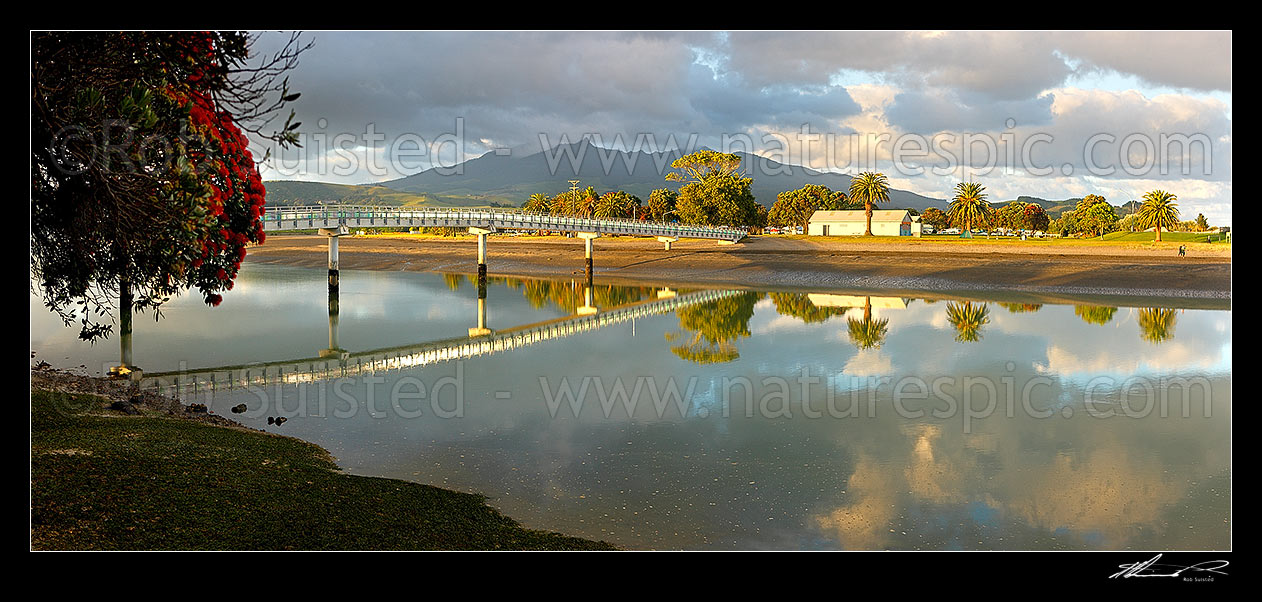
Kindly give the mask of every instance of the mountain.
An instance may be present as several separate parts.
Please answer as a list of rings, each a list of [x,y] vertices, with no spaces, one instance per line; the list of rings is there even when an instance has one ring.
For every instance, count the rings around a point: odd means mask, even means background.
[[[429,195],[411,192],[400,191],[377,185],[348,185],[317,182],[277,180],[265,182],[267,204],[272,205],[314,205],[320,203],[331,203],[402,206],[475,206],[479,207],[494,206],[494,203],[465,198],[439,200]]]
[[[461,164],[458,169],[431,169],[400,179],[378,183],[382,187],[423,196],[438,204],[482,202],[510,203],[518,207],[531,195],[537,193],[553,195],[569,189],[569,180],[578,179],[582,188],[591,186],[601,193],[620,189],[646,200],[652,189],[663,188],[679,189],[680,183],[665,181],[665,175],[671,171],[670,163],[681,155],[679,151],[655,153],[638,151],[625,153],[596,146],[585,140],[524,156],[500,155],[490,152]],[[747,153],[737,153],[743,157],[742,168],[753,180],[752,190],[757,200],[768,207],[775,202],[778,193],[799,188],[808,183],[827,186],[834,190],[848,190],[851,176],[821,172],[798,166],[788,165]],[[900,190],[891,190],[889,207],[924,209],[930,206],[945,208],[947,202]]]

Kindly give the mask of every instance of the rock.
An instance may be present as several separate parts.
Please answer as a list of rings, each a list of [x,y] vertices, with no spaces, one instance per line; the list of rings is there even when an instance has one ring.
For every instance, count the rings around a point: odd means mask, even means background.
[[[110,409],[123,412],[129,415],[138,415],[141,413],[131,402],[120,400],[116,400],[110,405]]]
[[[284,423],[288,419],[285,417],[279,417],[275,419],[275,424],[279,426],[280,425]]]
[[[207,413],[207,405],[195,403],[188,406],[186,411],[192,413]]]
[[[231,407],[231,412],[237,414],[244,413],[247,409],[247,405],[243,403]]]

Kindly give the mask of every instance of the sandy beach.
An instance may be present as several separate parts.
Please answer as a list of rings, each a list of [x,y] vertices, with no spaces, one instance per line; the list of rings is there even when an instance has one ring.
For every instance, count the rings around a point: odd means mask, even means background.
[[[653,239],[604,237],[595,241],[595,278],[598,282],[722,286],[739,288],[931,294],[965,298],[981,294],[993,300],[1039,299],[1119,304],[1170,301],[1185,307],[1230,308],[1231,268],[1230,246],[1204,247],[1180,259],[1175,247],[1166,248],[1065,242],[1023,245],[1016,241],[975,242],[965,245],[948,242],[912,241],[906,244],[835,239],[815,240],[774,237],[752,237],[737,245],[722,245],[712,241],[685,240],[674,243],[670,252]],[[476,271],[476,239],[470,237],[445,238],[399,235],[344,237],[340,243],[340,269],[472,273]],[[491,237],[488,243],[488,273],[492,276],[565,278],[583,275],[584,243],[572,237]],[[246,261],[316,268],[327,266],[326,240],[315,235],[277,235],[249,251]]]

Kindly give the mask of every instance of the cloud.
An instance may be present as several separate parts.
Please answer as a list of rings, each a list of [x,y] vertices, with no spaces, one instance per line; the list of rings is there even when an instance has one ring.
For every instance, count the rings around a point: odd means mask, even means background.
[[[1077,72],[1103,71],[1134,75],[1154,85],[1205,91],[1231,91],[1231,48],[1232,36],[1230,31],[1184,31],[1146,32],[1134,31],[1094,32],[1069,32],[1061,34],[1058,50],[1068,57],[1080,61]]]
[[[550,141],[598,133],[605,141],[650,133],[718,148],[725,136],[746,136],[765,145],[754,153],[777,152],[776,139],[793,141],[802,128],[832,136],[785,160],[831,171],[882,170],[915,191],[941,198],[942,178],[958,179],[961,173],[904,173],[892,168],[890,145],[878,146],[880,136],[978,133],[992,138],[1013,135],[1015,148],[1030,148],[1027,158],[1017,153],[1010,172],[996,172],[996,189],[1018,189],[1044,198],[1132,180],[1161,180],[1193,190],[1198,203],[1229,219],[1231,168],[1231,32],[881,32],[319,32],[290,78],[291,88],[303,94],[294,107],[308,139],[302,150],[287,153],[296,173],[335,153],[312,137],[342,135],[364,157],[391,158],[390,145],[403,136],[418,137],[431,146],[442,135],[462,134],[463,146],[443,149],[453,160],[471,158],[497,148],[512,148],[515,155],[541,151],[541,133]],[[1126,152],[1119,146],[1133,133],[1159,144],[1162,136],[1203,136],[1152,165],[1151,173],[1087,173],[1085,145],[1098,133],[1114,137],[1094,146],[1093,160],[1116,167],[1147,148],[1141,139]],[[435,164],[433,151],[410,165],[375,172],[356,166],[349,174],[324,172],[280,176],[357,183],[404,176]],[[258,49],[271,49],[287,35],[266,34]],[[957,153],[962,141],[942,144]],[[1034,177],[1028,167],[1050,168]],[[370,125],[380,140],[364,136]],[[945,164],[930,157],[921,166]]]

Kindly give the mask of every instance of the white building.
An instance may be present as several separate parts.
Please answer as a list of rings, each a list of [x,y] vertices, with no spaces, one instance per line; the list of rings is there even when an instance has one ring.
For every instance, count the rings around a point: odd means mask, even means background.
[[[864,210],[844,210],[840,211],[815,211],[808,222],[808,235],[823,236],[837,236],[864,235],[866,228],[866,214]],[[890,236],[921,236],[921,222],[913,218],[907,210],[873,210],[871,226],[873,235]]]

